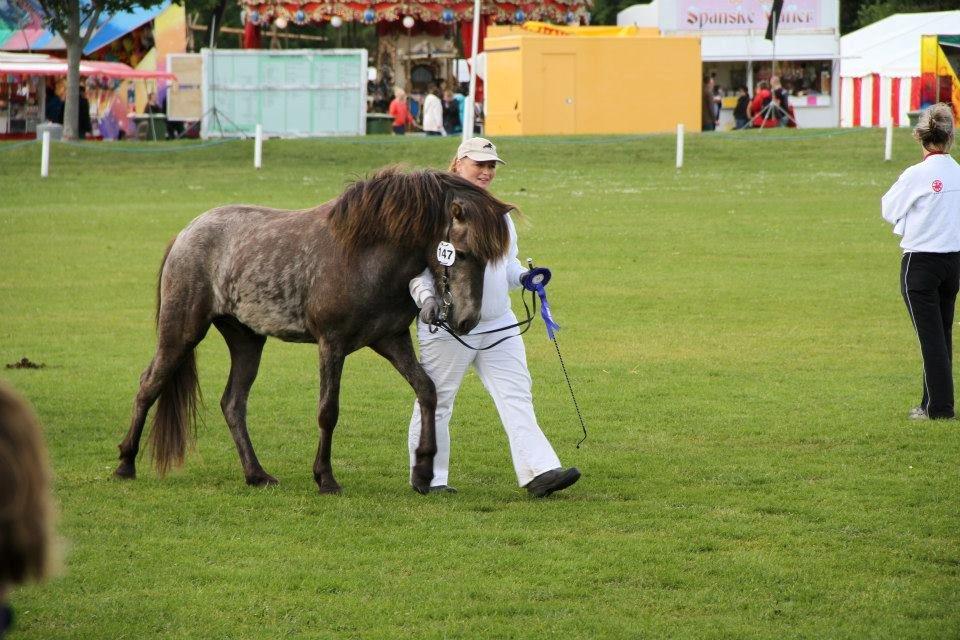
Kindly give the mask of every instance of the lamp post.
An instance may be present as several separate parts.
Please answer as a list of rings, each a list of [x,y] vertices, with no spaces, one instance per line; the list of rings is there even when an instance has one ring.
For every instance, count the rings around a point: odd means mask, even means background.
[[[411,31],[415,24],[415,20],[412,16],[408,15],[402,19],[402,24],[407,32],[406,63],[406,80],[408,99],[412,89],[411,64],[411,48],[412,36]]]
[[[341,16],[335,15],[330,18],[330,23],[333,28],[336,29],[337,35],[337,47],[340,48],[341,46],[341,28],[343,24],[343,20]]]
[[[474,122],[476,87],[476,73],[477,51],[479,40],[480,16],[480,0],[474,0],[474,9],[471,39],[471,54],[469,91],[464,111],[463,140],[465,141],[474,136]]]

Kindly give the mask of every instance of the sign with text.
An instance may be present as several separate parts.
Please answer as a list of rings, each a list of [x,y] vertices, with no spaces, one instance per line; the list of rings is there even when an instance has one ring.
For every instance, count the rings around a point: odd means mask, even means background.
[[[202,49],[202,103],[201,137],[252,136],[258,123],[265,136],[279,137],[357,136],[366,134],[367,49],[246,50]]]
[[[772,0],[679,0],[676,5],[678,12],[677,29],[684,31],[755,31],[764,32],[768,24],[770,12],[773,5]],[[791,30],[816,28],[820,27],[820,0],[785,0],[779,22],[778,32]]]

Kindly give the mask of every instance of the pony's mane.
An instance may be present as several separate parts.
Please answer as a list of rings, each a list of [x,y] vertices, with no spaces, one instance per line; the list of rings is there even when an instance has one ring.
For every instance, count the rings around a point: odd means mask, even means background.
[[[452,205],[457,202],[470,229],[470,252],[486,262],[504,257],[509,243],[509,231],[502,216],[514,208],[455,174],[432,170],[407,171],[399,167],[392,166],[381,169],[371,178],[352,182],[338,198],[329,214],[331,229],[350,254],[374,244],[387,243],[400,248],[420,247],[444,238],[449,225]]]

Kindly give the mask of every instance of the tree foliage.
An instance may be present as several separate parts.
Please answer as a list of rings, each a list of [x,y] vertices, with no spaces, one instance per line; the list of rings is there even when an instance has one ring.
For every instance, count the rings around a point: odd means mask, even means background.
[[[90,34],[101,14],[109,14],[130,10],[136,7],[150,7],[159,4],[163,0],[94,0],[90,2],[81,2],[81,0],[38,0],[38,4],[43,8],[45,15],[44,19],[46,24],[61,34],[65,41],[68,34],[72,37],[81,37],[86,36],[88,40]],[[79,18],[78,26],[82,28],[82,33],[70,33],[72,22],[75,18]]]
[[[840,0],[840,13],[841,33],[845,34],[861,28],[898,13],[912,13],[960,9],[960,1],[956,0]]]
[[[617,20],[617,15],[620,11],[636,4],[648,4],[649,0],[642,2],[635,0],[594,0],[591,15],[591,24],[600,25],[615,25]]]

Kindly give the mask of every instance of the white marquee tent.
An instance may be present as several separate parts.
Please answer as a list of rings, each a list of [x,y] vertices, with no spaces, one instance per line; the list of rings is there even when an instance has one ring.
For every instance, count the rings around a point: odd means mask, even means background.
[[[840,38],[841,111],[840,116],[841,126],[848,127],[865,126],[884,126],[892,119],[894,126],[908,126],[907,112],[919,109],[920,91],[920,51],[921,35],[960,34],[960,10],[950,11],[908,14],[896,14]]]

